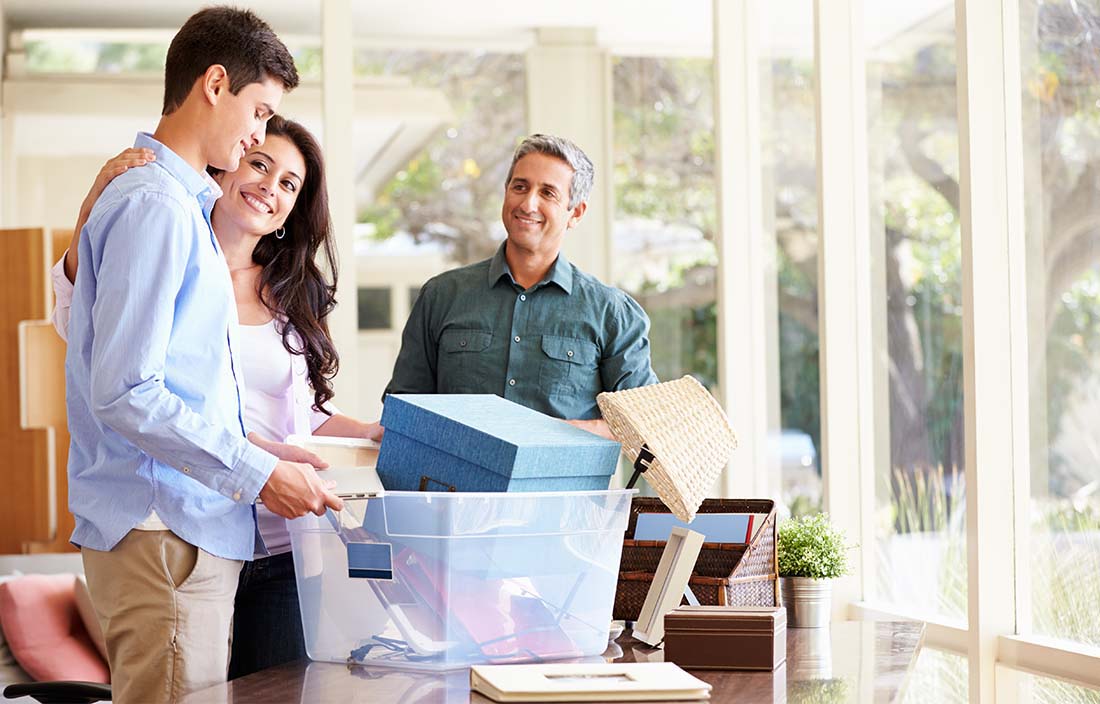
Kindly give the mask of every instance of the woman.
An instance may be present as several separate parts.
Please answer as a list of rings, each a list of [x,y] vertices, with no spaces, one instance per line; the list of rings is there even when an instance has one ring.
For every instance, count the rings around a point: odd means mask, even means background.
[[[381,439],[381,427],[340,414],[328,402],[333,396],[331,380],[338,367],[338,357],[328,329],[327,317],[335,305],[336,270],[322,154],[316,140],[299,124],[276,115],[268,122],[266,142],[250,149],[235,172],[211,172],[223,192],[211,213],[211,225],[229,267],[242,335],[241,361],[246,378],[245,423],[251,441],[262,447],[271,439],[280,443],[291,433]],[[257,523],[269,556],[245,564],[240,575],[235,607],[230,679],[306,656],[290,544],[285,520],[257,505]],[[64,338],[76,272],[79,234],[96,200],[113,177],[154,160],[151,150],[129,149],[105,164],[83,204],[70,248],[53,272],[57,305],[54,315],[55,325]],[[316,254],[323,250],[326,272],[317,267]]]

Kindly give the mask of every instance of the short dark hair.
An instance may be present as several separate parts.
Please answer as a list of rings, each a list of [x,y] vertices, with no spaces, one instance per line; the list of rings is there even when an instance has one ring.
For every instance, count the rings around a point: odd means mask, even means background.
[[[219,64],[225,67],[230,81],[230,91],[236,96],[244,86],[271,78],[281,82],[287,92],[297,86],[299,79],[292,56],[268,25],[251,11],[222,6],[205,8],[191,16],[172,39],[167,55],[165,73],[165,89],[162,115],[168,115],[182,106],[197,79],[212,65]]]

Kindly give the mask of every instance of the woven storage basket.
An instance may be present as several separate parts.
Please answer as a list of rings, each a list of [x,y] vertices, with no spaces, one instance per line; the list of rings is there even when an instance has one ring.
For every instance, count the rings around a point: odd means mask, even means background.
[[[622,443],[623,451],[633,464],[644,446],[652,457],[644,477],[676,517],[687,523],[692,520],[700,504],[710,491],[722,470],[727,467],[738,441],[722,408],[705,387],[692,377],[685,376],[677,380],[615,392],[605,392],[597,395],[597,404],[614,437]]]
[[[756,530],[751,543],[704,543],[688,585],[702,605],[775,606],[780,604],[777,563],[776,518],[774,501],[764,499],[706,499],[699,508],[698,513],[746,513],[766,515],[762,526]],[[635,541],[633,537],[639,513],[670,513],[669,509],[657,498],[637,497],[632,502],[630,519],[625,537],[613,615],[615,619],[636,620],[644,603],[666,543],[662,541]]]

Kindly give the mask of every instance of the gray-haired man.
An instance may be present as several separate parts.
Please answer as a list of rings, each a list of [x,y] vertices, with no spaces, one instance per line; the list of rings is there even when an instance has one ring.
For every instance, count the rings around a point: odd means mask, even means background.
[[[623,291],[606,285],[570,264],[560,252],[566,231],[576,225],[585,214],[594,174],[592,162],[574,143],[558,137],[536,134],[525,139],[515,152],[506,182],[502,218],[508,236],[493,258],[441,274],[425,283],[404,330],[401,349],[386,393],[492,393],[602,435],[610,436],[596,403],[596,394],[655,383],[648,340],[649,319],[639,305]]]

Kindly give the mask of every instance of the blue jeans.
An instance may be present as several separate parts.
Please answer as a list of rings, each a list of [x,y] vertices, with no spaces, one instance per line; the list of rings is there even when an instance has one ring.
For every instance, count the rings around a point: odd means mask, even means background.
[[[303,633],[292,554],[286,553],[245,563],[240,575],[235,601],[231,658],[228,678],[235,679],[274,666],[306,657]]]

